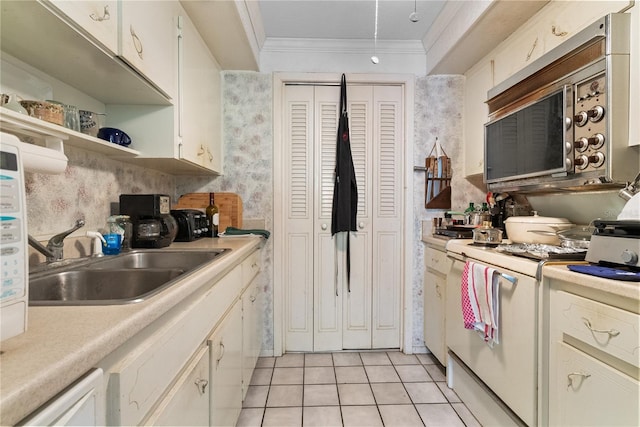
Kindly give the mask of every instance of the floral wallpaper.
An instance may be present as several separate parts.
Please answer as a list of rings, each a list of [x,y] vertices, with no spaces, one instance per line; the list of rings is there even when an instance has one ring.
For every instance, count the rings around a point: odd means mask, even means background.
[[[482,192],[467,181],[463,176],[463,101],[465,77],[460,75],[436,75],[416,78],[414,130],[414,165],[425,165],[425,157],[429,156],[437,138],[445,152],[452,161],[452,203],[451,210],[460,210],[468,206],[469,201],[481,201],[484,197]],[[413,294],[413,344],[415,352],[424,351],[424,294],[424,244],[421,240],[422,232],[422,221],[437,217],[443,217],[445,210],[425,209],[425,171],[414,171],[414,263],[414,276],[411,290]]]
[[[236,192],[242,197],[244,220],[261,220],[267,230],[273,230],[272,74],[240,71],[223,73],[223,102],[224,174],[217,177],[175,176],[118,161],[102,155],[73,147],[64,147],[69,160],[66,172],[60,175],[48,175],[28,173],[26,177],[29,230],[31,234],[44,240],[55,233],[71,227],[77,218],[84,218],[87,224],[84,230],[101,229],[117,203],[120,193],[163,193],[171,195],[174,201],[182,194],[192,192]],[[416,79],[414,134],[414,165],[422,165],[437,137],[453,162],[452,209],[464,208],[470,200],[482,200],[482,193],[466,181],[458,171],[462,171],[462,121],[464,76],[423,76]],[[410,287],[413,297],[413,340],[413,351],[425,351],[423,339],[423,314],[424,244],[421,240],[421,222],[436,216],[442,216],[443,211],[424,209],[424,172],[416,171],[414,175],[414,280]],[[272,239],[268,240],[263,255],[264,270],[261,276],[265,307],[263,348],[267,351],[273,350],[273,294]]]
[[[264,220],[264,229],[273,230],[272,111],[272,75],[252,72],[224,72],[223,77],[223,117],[224,169],[223,175],[215,178],[205,177],[176,177],[176,195],[192,192],[233,192],[239,194],[243,202],[243,219],[257,219]],[[273,238],[269,238],[263,252],[263,269],[259,279],[264,293],[264,325],[263,348],[270,352],[273,348],[273,303],[272,264]]]
[[[74,225],[77,219],[84,219],[86,224],[82,231],[97,230],[105,227],[107,216],[117,212],[120,193],[160,193],[172,195],[175,187],[175,178],[167,174],[115,160],[103,155],[70,146],[65,146],[65,153],[68,159],[67,168],[63,174],[55,175],[32,173],[25,173],[29,233],[39,240],[70,228]]]

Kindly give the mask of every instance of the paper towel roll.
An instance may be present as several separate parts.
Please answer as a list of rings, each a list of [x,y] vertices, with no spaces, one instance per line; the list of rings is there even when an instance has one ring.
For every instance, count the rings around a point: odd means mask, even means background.
[[[59,174],[64,172],[66,168],[68,160],[65,154],[55,150],[28,143],[22,143],[20,148],[24,170],[27,172],[31,172],[49,174]]]

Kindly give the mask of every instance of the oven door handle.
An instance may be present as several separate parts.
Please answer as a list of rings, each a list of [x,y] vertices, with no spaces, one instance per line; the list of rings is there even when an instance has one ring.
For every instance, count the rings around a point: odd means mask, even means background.
[[[510,282],[515,285],[517,284],[517,278],[515,277],[504,273],[498,272],[499,275]]]

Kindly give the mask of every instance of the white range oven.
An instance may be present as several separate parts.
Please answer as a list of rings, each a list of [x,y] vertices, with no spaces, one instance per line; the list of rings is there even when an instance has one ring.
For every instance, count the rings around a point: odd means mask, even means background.
[[[447,245],[447,256],[453,260],[453,266],[447,278],[446,301],[446,343],[448,348],[447,375],[448,382],[483,425],[524,425],[533,426],[538,423],[538,330],[540,299],[540,282],[536,277],[539,265],[537,261],[498,252],[490,248],[472,245],[470,240],[450,240]],[[477,331],[465,329],[462,311],[461,284],[464,266],[468,260],[496,269],[499,283],[499,311],[498,326],[499,342],[490,346]]]

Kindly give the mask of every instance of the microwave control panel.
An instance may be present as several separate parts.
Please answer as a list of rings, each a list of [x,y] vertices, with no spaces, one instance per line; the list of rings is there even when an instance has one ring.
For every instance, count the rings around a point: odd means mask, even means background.
[[[605,74],[603,73],[576,84],[574,92],[575,99],[574,114],[574,157],[575,173],[587,172],[605,168],[607,148],[607,99]]]
[[[26,221],[27,222],[25,196],[24,177],[22,168],[20,147],[22,143],[13,135],[0,133],[0,266],[0,306],[1,323],[0,338],[3,340],[19,334],[26,330],[26,323],[28,300],[28,255]]]

